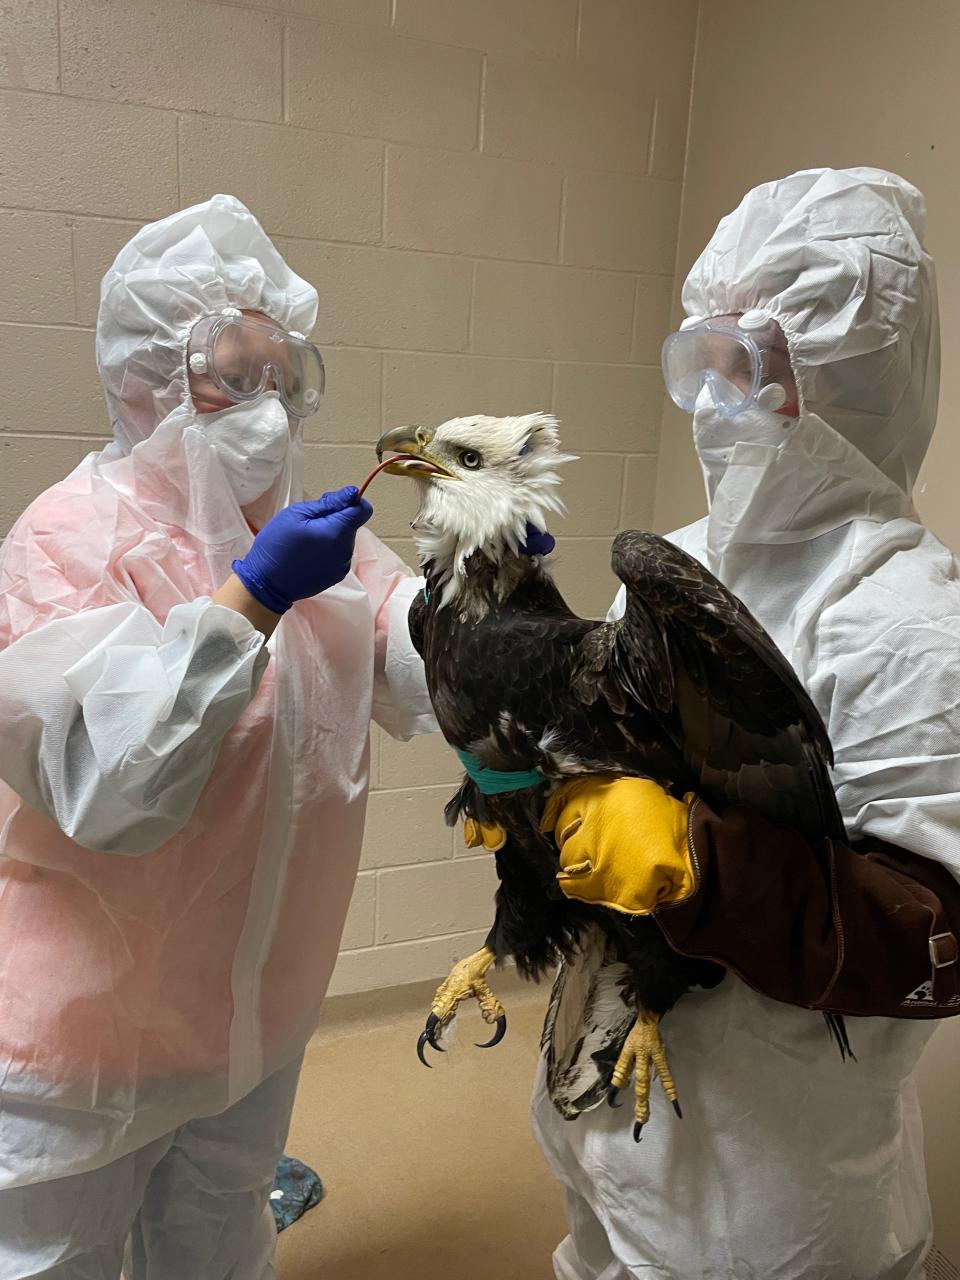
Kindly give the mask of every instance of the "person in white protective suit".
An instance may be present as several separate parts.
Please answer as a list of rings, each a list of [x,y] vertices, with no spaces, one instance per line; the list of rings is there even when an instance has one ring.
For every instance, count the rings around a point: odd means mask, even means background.
[[[569,1122],[559,1116],[542,1070],[534,1097],[534,1127],[549,1163],[565,1188],[570,1233],[553,1256],[558,1280],[916,1280],[932,1238],[914,1069],[937,1018],[960,1012],[957,937],[960,927],[960,572],[957,560],[919,521],[910,494],[935,424],[940,369],[934,265],[922,247],[926,211],[921,193],[894,174],[863,168],[801,172],[754,189],[720,225],[686,279],[681,298],[690,319],[663,353],[669,390],[693,415],[694,438],[709,492],[709,516],[670,536],[743,599],[791,661],[826,722],[837,755],[833,777],[850,844],[813,844],[734,809],[719,817],[699,802],[682,849],[695,884],[688,896],[651,911],[677,951],[719,959],[730,971],[715,990],[688,993],[663,1022],[684,1117],[676,1121],[664,1096],[654,1094],[652,1118],[635,1145],[629,1112],[600,1107]],[[603,826],[602,802],[582,798],[556,825],[576,830],[577,858]],[[842,1062],[819,1011],[844,1014],[855,1059]]]
[[[96,350],[115,441],[33,502],[0,549],[0,1277],[117,1280],[127,1240],[126,1274],[139,1280],[262,1280],[273,1275],[275,1232],[267,1199],[287,1129],[301,1059],[333,968],[359,858],[368,780],[370,716],[399,737],[434,727],[421,667],[406,633],[406,609],[420,581],[362,525],[372,510],[350,487],[301,504],[301,421],[317,408],[323,387],[322,360],[306,337],[317,315],[317,292],[289,269],[251,213],[236,199],[220,195],[141,229],[119,255],[103,281]]]

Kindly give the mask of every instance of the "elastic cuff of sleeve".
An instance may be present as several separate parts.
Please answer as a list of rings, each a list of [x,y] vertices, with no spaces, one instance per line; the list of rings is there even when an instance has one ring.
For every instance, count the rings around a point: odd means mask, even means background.
[[[285,614],[292,606],[294,602],[276,594],[269,585],[263,582],[254,574],[250,570],[243,560],[238,559],[233,562],[231,566],[234,573],[240,580],[248,592],[262,605],[269,610],[280,615]]]

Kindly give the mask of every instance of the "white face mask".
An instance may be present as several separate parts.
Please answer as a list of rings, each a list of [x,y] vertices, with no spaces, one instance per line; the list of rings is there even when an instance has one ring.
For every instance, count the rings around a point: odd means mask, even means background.
[[[756,404],[732,418],[724,418],[717,411],[707,388],[703,388],[693,416],[693,427],[695,447],[704,475],[708,499],[712,503],[718,487],[726,471],[735,447],[740,442],[778,446],[787,438],[787,433],[798,427],[798,419],[788,417]]]
[[[268,392],[253,401],[240,403],[218,412],[196,415],[197,424],[215,449],[219,460],[240,506],[244,507],[254,502],[269,490],[282,471],[290,450],[291,438],[288,418],[276,392]]]

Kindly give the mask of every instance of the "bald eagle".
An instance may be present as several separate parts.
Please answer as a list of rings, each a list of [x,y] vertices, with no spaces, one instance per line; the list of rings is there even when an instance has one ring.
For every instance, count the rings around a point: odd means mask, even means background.
[[[424,661],[429,692],[442,733],[469,767],[446,811],[451,824],[462,818],[503,833],[495,856],[499,880],[494,921],[483,950],[461,962],[440,987],[417,1050],[442,1047],[439,1037],[465,998],[477,997],[483,1017],[497,1028],[490,1045],[502,1038],[507,1018],[484,976],[492,964],[512,957],[521,973],[535,979],[561,961],[560,992],[572,1008],[552,1011],[550,1086],[555,1105],[568,1117],[610,1099],[636,1061],[636,1136],[649,1113],[649,1076],[654,1065],[679,1112],[657,1024],[692,986],[713,987],[724,975],[714,963],[682,957],[669,948],[653,917],[635,917],[566,898],[557,886],[558,850],[539,825],[547,793],[562,780],[587,773],[652,778],[676,797],[694,791],[719,811],[734,801],[814,837],[844,833],[828,772],[832,751],[822,720],[791,668],[756,620],[702,565],[663,539],[645,531],[622,531],[613,542],[612,567],[626,588],[626,613],[614,623],[580,618],[569,609],[541,558],[520,551],[528,521],[542,530],[561,509],[558,467],[574,459],[562,453],[556,419],[541,413],[516,418],[462,417],[434,429],[397,428],[382,436],[376,452],[395,456],[387,471],[416,479],[420,506],[412,525],[426,585],[409,612],[410,634]],[[482,780],[502,774],[508,787],[492,793]],[[830,1025],[843,1046],[842,1023]]]

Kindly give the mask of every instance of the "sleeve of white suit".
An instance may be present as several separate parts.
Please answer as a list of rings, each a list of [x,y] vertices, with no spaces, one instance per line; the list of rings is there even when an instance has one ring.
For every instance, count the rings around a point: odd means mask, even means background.
[[[626,605],[626,587],[621,585],[614,600],[609,609],[606,618],[606,622],[613,622],[618,620],[624,616]]]
[[[427,687],[423,663],[411,640],[407,617],[411,603],[423,588],[424,580],[414,574],[404,562],[367,530],[360,530],[353,569],[366,589],[374,609],[376,632],[376,661],[374,679],[373,719],[393,737],[404,740],[420,734],[438,731]]]
[[[854,838],[883,840],[941,863],[960,881],[960,661],[960,593],[948,579],[941,584],[930,570],[903,579],[900,599],[868,579],[849,598],[822,613],[818,635],[818,668],[807,684],[819,705],[829,708],[825,718],[835,753],[834,782],[849,834]],[[942,600],[948,590],[955,598],[945,610]]]
[[[268,657],[263,636],[237,613],[205,598],[175,606],[162,626],[145,607],[134,602],[118,603],[55,619],[23,635],[0,653],[0,775],[28,804],[49,817],[72,839],[93,850],[135,855],[153,851],[175,835],[189,819],[225,736],[257,691]]]

